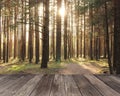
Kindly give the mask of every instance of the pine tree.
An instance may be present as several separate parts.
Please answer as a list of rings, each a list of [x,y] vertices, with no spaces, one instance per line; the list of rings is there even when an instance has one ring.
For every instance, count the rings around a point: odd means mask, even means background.
[[[35,51],[36,57],[35,63],[38,64],[39,60],[39,21],[38,8],[38,3],[37,5],[38,1],[39,0],[36,1],[35,10],[35,49],[36,53]]]
[[[44,2],[45,11],[44,9],[45,14],[44,12],[43,28],[42,39],[42,59],[41,68],[47,68],[48,67],[47,63],[48,65],[49,53],[49,0],[44,0],[43,2]]]
[[[61,5],[61,0],[57,0],[57,27],[56,40],[56,60],[57,62],[61,61],[61,17],[59,13],[59,12]]]
[[[114,55],[114,59],[113,62],[114,68],[117,74],[120,74],[120,5],[119,7],[120,3],[119,0],[114,0],[115,13],[114,16],[115,16],[114,19],[115,17],[114,24],[114,53],[113,51]]]

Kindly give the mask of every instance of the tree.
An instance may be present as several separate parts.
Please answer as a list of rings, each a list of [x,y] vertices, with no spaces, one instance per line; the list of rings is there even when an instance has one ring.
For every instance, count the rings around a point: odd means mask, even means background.
[[[14,23],[15,27],[14,32],[14,58],[16,58],[17,54],[17,31],[16,27],[17,21],[17,8],[15,7],[14,11],[15,9],[14,17]]]
[[[67,6],[67,2],[68,1],[64,0],[65,4],[66,14],[65,12],[64,21],[64,58],[66,61],[67,57],[67,38],[68,40],[67,33],[68,35],[67,31],[68,33],[67,28],[67,24],[68,26],[67,21],[67,9],[68,11]]]
[[[45,14],[44,12],[43,26],[42,40],[42,59],[41,68],[47,68],[47,66],[49,55],[49,0],[44,0],[43,3],[44,1],[44,5],[45,9],[44,10]]]
[[[114,5],[115,9],[114,16],[115,20],[114,18],[114,50],[113,54],[114,52],[113,63],[114,69],[118,75],[119,73],[120,75],[120,5],[119,7],[120,3],[119,0],[114,0]]]
[[[32,63],[33,53],[33,21],[32,23],[33,19],[33,16],[32,11],[33,11],[31,7],[31,2],[29,0],[29,51],[28,49],[29,55],[29,62]]]
[[[6,28],[7,30],[6,26],[7,22],[6,23],[7,19],[7,16],[5,16],[4,19],[4,30],[3,37],[4,35],[3,39],[4,37],[3,42],[3,61],[5,64],[6,60]]]
[[[55,29],[56,24],[56,20],[55,9],[56,3],[55,5],[56,0],[53,0],[53,9],[54,7],[52,14],[53,18],[52,21],[53,21],[52,25],[53,27],[52,32],[53,30],[52,35],[52,42],[51,40],[52,44],[52,51],[54,61],[55,59],[55,35],[56,27]]]
[[[110,73],[112,74],[113,72],[111,60],[110,50],[109,46],[110,48],[109,43],[109,32],[108,23],[108,19],[107,6],[107,2],[105,0],[105,19],[106,25],[105,23],[106,27],[106,44],[108,57],[108,61]]]
[[[86,19],[85,8],[84,9],[84,37],[83,35],[84,41],[84,46],[83,53],[83,57],[86,58]],[[84,8],[85,6],[85,1],[84,3]]]
[[[61,17],[59,13],[59,12],[61,5],[61,0],[57,0],[57,27],[56,40],[56,61],[61,61]]]
[[[76,30],[77,30],[76,35],[77,40],[76,41],[77,45],[76,43],[77,47],[76,46],[77,54],[77,59],[79,56],[79,11],[77,7],[76,12],[76,23],[77,21]],[[80,2],[81,1],[76,1],[76,6],[78,3],[78,7]]]
[[[90,18],[90,29],[91,27],[90,34],[90,59],[93,60],[93,30],[94,30],[93,26],[94,28],[93,23],[93,4],[89,5],[90,7],[89,6],[90,10],[89,12]]]
[[[1,23],[2,21],[2,16],[1,11],[2,13],[1,9],[2,9],[0,6],[0,61],[1,59],[1,44],[2,44],[1,40],[1,36],[2,30],[1,31],[2,27]],[[1,2],[0,1],[0,3],[1,3]]]
[[[38,3],[37,5],[38,1],[36,1],[35,10],[35,38],[36,36],[35,41],[35,49],[36,53],[35,51],[36,56],[36,60],[35,63],[37,64],[39,61],[39,37],[40,39],[39,34],[39,21],[38,8]]]

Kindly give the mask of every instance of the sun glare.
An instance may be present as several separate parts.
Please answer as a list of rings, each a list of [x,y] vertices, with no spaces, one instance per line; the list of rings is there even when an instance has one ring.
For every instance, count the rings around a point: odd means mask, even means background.
[[[63,18],[65,15],[65,8],[66,7],[62,6],[59,11],[59,13]]]

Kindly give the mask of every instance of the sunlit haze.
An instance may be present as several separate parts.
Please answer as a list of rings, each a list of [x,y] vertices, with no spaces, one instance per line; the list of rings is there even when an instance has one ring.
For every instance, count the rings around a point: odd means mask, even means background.
[[[65,8],[66,7],[62,6],[59,11],[60,14],[63,18],[65,14]]]

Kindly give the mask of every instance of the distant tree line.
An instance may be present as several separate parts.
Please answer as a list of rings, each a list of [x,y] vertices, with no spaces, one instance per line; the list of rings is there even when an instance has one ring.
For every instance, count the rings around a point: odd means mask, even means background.
[[[52,59],[59,63],[62,59],[79,58],[86,58],[98,60],[104,58],[108,60],[109,67],[111,75],[113,73],[120,74],[120,45],[120,41],[119,37],[120,33],[120,23],[119,25],[120,19],[120,9],[118,0],[0,0],[0,56],[1,62],[7,63],[12,59],[18,58],[18,60],[23,61],[27,60],[31,63],[35,62],[36,64],[41,63],[41,68],[47,68],[48,63],[50,59]],[[60,12],[61,9],[64,12]]]

